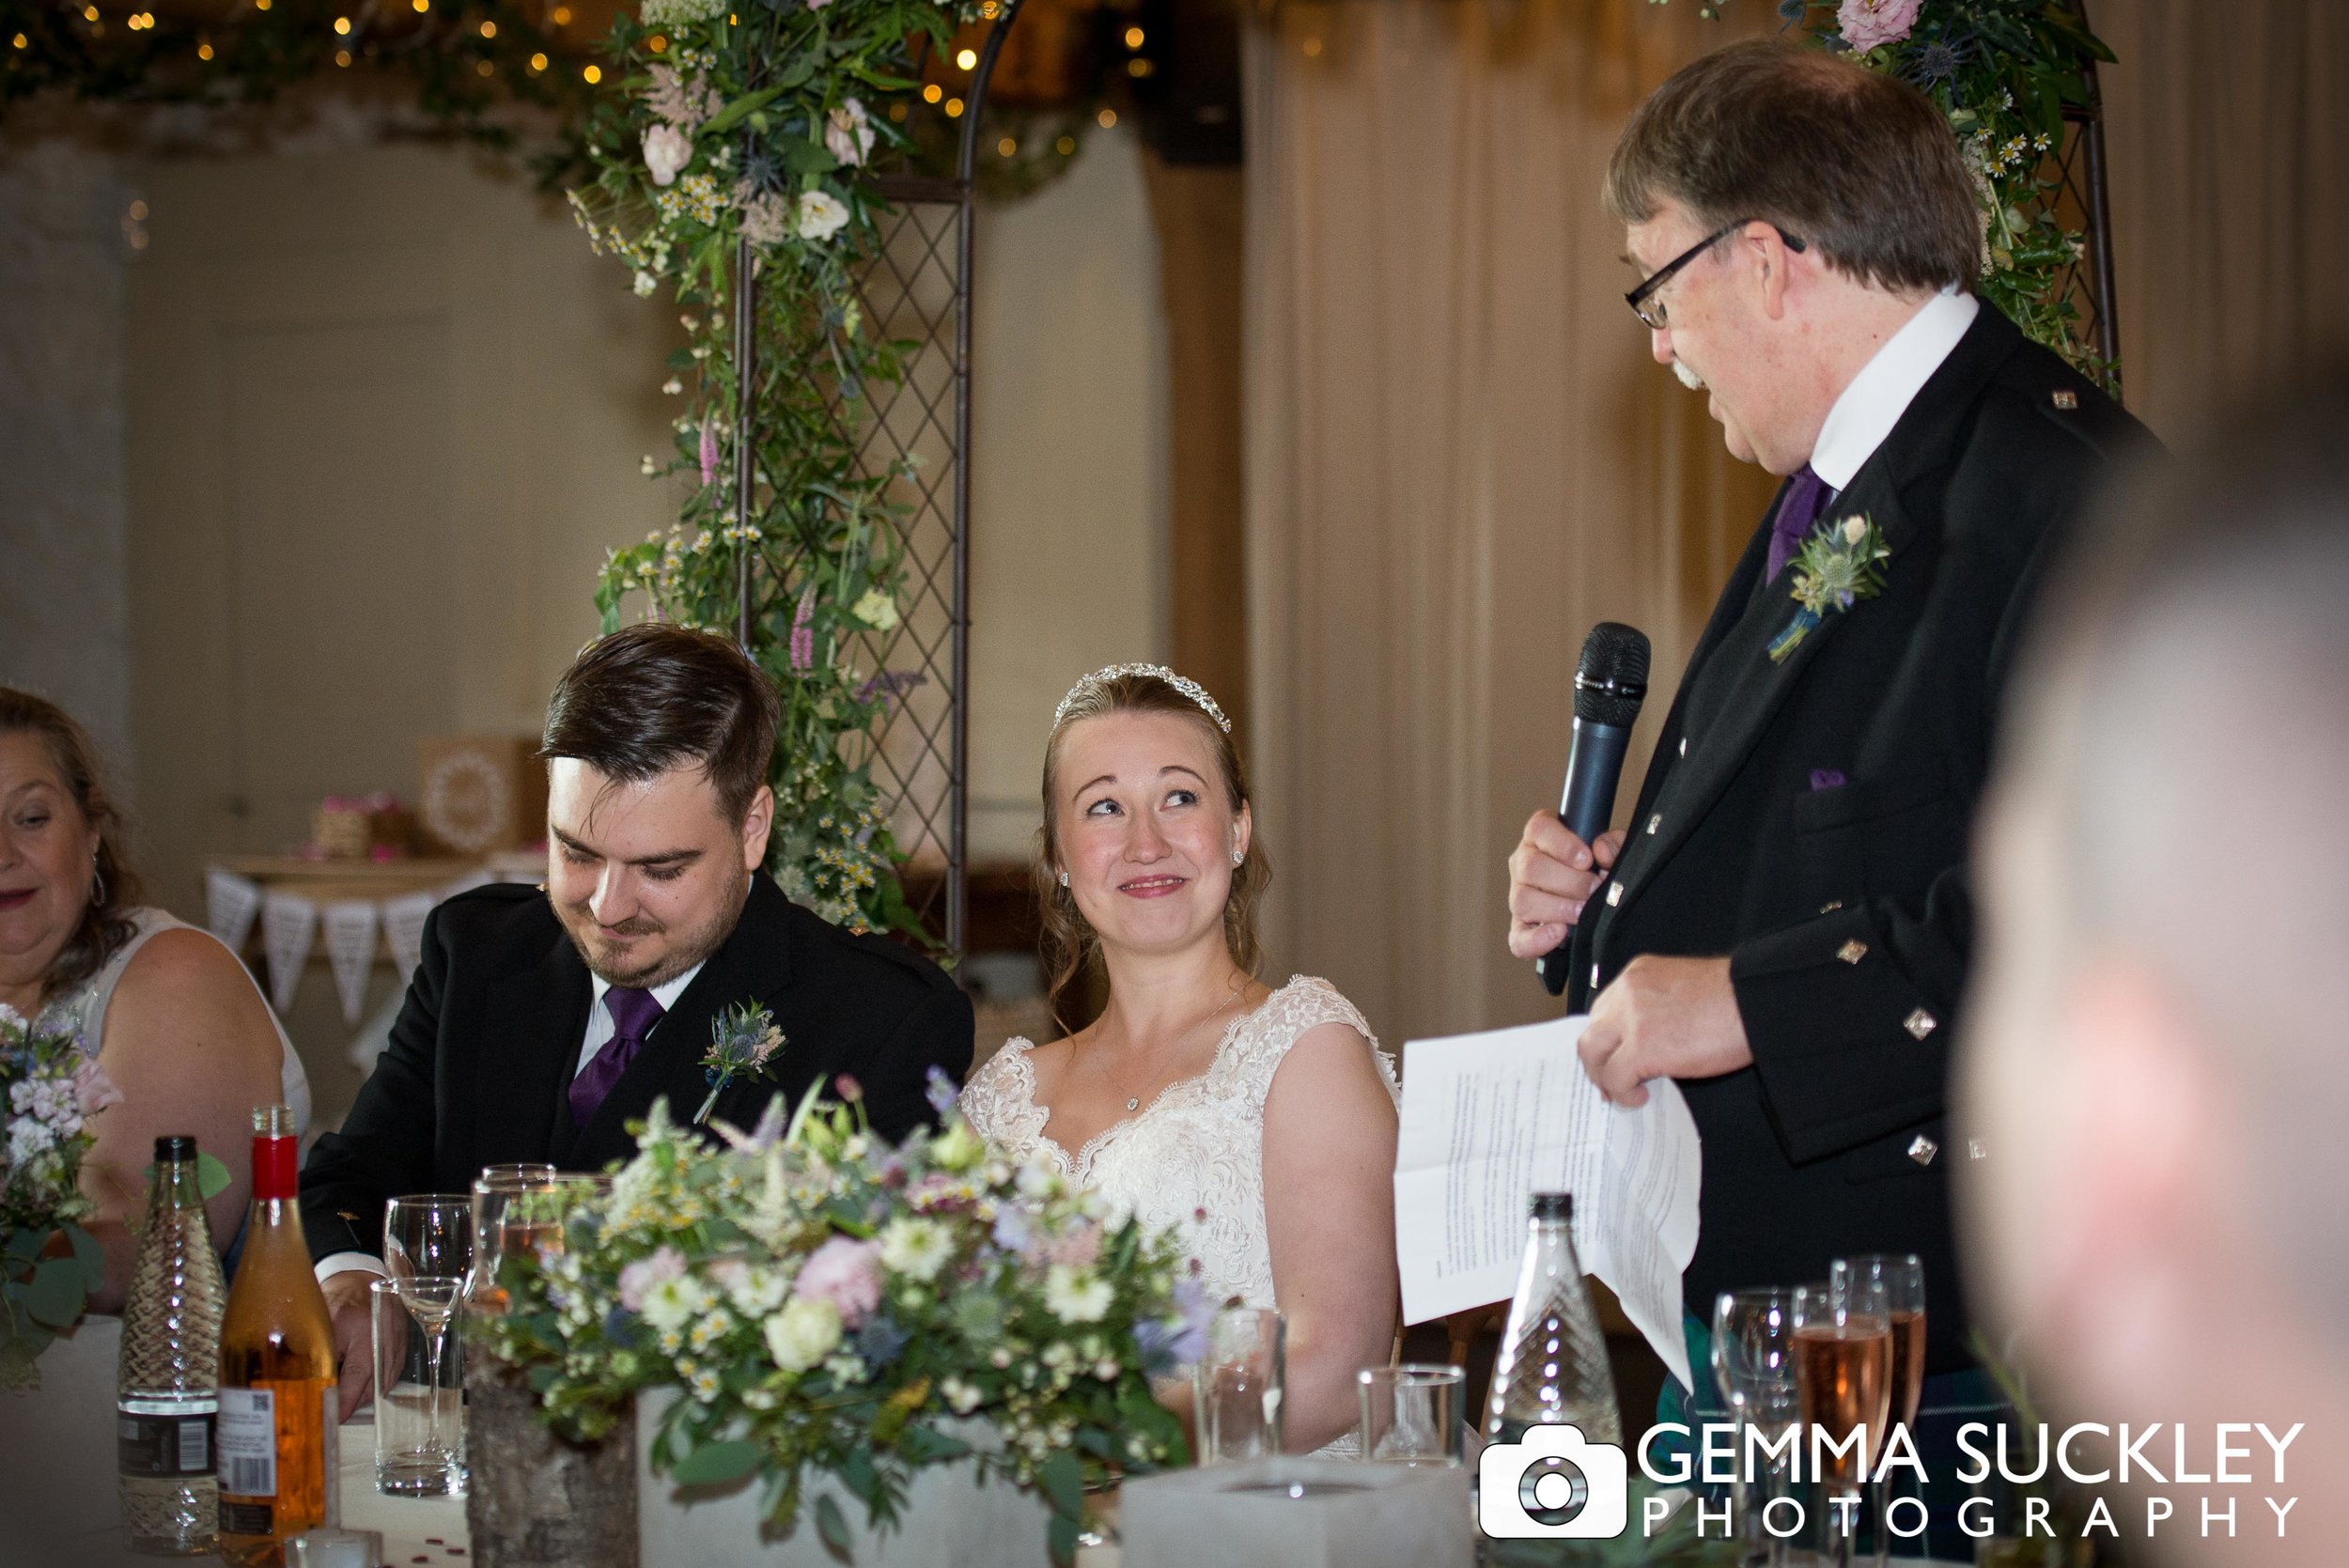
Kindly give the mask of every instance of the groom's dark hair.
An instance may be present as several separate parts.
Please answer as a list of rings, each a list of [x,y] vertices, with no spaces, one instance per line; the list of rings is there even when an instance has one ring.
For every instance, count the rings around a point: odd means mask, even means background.
[[[780,701],[765,675],[745,653],[723,637],[656,621],[624,628],[587,645],[560,678],[549,702],[539,756],[579,759],[614,781],[639,784],[688,763],[700,765],[716,790],[721,809],[731,821],[741,821],[768,774],[780,717]]]

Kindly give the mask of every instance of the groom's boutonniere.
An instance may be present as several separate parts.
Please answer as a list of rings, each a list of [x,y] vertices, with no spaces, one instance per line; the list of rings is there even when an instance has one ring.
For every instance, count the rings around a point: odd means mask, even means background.
[[[745,1002],[721,1013],[712,1024],[712,1043],[704,1059],[705,1076],[711,1090],[692,1121],[695,1126],[706,1123],[721,1094],[739,1075],[771,1078],[773,1060],[786,1041],[766,1007]]]
[[[1882,564],[1891,553],[1880,529],[1865,514],[1823,523],[1802,546],[1795,560],[1792,595],[1800,607],[1790,625],[1769,644],[1768,655],[1773,662],[1782,662],[1830,612],[1848,611],[1855,603],[1876,597],[1885,584]]]

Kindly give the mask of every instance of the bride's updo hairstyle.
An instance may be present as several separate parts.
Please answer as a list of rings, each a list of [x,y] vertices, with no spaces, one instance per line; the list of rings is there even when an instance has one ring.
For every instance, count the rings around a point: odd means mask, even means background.
[[[1041,913],[1041,953],[1051,1015],[1062,1031],[1074,1032],[1085,980],[1099,963],[1098,938],[1077,906],[1072,891],[1060,885],[1056,820],[1058,774],[1062,739],[1081,721],[1119,713],[1169,714],[1195,724],[1214,748],[1222,787],[1235,815],[1251,799],[1244,769],[1221,711],[1202,689],[1155,666],[1114,666],[1081,680],[1060,706],[1047,748],[1042,782],[1043,818],[1034,873]],[[1226,946],[1238,968],[1252,977],[1262,962],[1256,910],[1272,874],[1260,831],[1253,831],[1244,861],[1234,870],[1222,922]]]

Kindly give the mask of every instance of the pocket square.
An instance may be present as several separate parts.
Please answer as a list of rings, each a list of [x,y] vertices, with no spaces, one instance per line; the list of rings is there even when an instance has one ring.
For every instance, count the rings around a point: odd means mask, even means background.
[[[1843,787],[1846,782],[1845,775],[1837,769],[1812,769],[1810,775],[1810,789],[1814,792]]]

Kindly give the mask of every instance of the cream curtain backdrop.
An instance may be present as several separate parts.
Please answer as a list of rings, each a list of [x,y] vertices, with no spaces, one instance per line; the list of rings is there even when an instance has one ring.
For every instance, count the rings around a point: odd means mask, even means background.
[[[1355,1000],[1387,1040],[1528,1020],[1554,1011],[1529,969],[1503,951],[1504,858],[1529,812],[1557,800],[1579,642],[1595,619],[1626,620],[1655,639],[1655,679],[1618,812],[1626,812],[1683,660],[1775,481],[1727,458],[1702,403],[1657,366],[1619,295],[1633,280],[1597,192],[1618,129],[1642,96],[1694,55],[1777,24],[1767,0],[1729,0],[1720,23],[1702,22],[1694,0],[1357,0],[1289,4],[1262,12],[1248,39],[1247,466],[1254,785],[1276,876],[1266,927],[1274,966],[1325,974]],[[2173,438],[2215,392],[2306,361],[2349,319],[2342,125],[2349,72],[2335,1],[2094,0],[2091,13],[2123,62],[2107,74],[2124,364],[2132,402]]]

